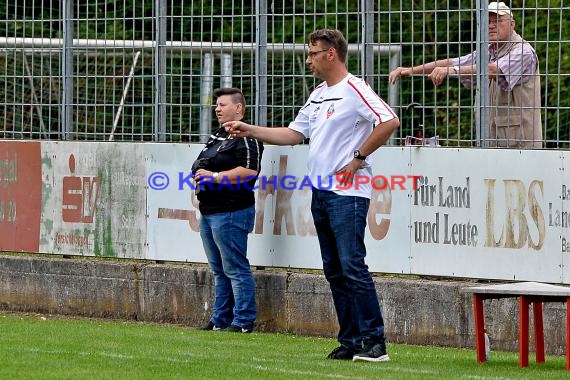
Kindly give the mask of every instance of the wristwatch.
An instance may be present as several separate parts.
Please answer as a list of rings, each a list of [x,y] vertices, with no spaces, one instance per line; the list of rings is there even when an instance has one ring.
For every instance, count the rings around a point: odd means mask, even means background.
[[[355,150],[354,153],[354,158],[361,160],[364,160],[368,157],[363,155],[362,155],[360,151],[361,150]]]
[[[219,172],[213,172],[212,174],[213,178],[213,182],[216,183],[217,183],[217,180],[219,176]]]

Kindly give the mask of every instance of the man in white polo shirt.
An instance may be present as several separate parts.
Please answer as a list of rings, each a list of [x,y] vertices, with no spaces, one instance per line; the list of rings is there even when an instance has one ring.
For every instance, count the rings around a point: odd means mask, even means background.
[[[348,43],[338,30],[321,29],[313,32],[309,37],[306,63],[316,77],[324,80],[311,94],[308,100],[288,127],[274,128],[264,128],[239,122],[228,122],[223,125],[234,135],[252,137],[272,144],[285,145],[299,144],[306,138],[310,139],[308,160],[309,176],[313,185],[311,210],[320,246],[324,272],[330,286],[340,328],[338,338],[340,345],[328,355],[329,359],[378,362],[388,361],[384,331],[384,322],[372,277],[365,262],[366,251],[364,237],[372,188],[369,180],[366,185],[350,186],[354,176],[371,178],[370,155],[386,142],[399,125],[399,119],[388,105],[363,81],[349,73],[345,63],[348,50]],[[330,178],[333,183],[325,189],[316,187],[325,178]]]

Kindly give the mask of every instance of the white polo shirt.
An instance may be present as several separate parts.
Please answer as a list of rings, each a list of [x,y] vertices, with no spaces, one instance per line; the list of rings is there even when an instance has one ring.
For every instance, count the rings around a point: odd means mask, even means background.
[[[372,132],[374,126],[396,118],[395,112],[362,80],[349,73],[342,81],[330,87],[324,82],[315,88],[293,122],[289,123],[290,128],[303,134],[306,138],[310,138],[308,163],[309,177],[313,186],[317,187],[320,182],[325,189],[332,179],[332,186],[328,189],[340,195],[371,197],[372,187],[370,183],[358,187],[354,184],[347,189],[339,189],[336,174],[338,170],[348,164],[354,157],[354,151],[360,147]],[[371,156],[365,160],[365,167],[357,171],[355,176],[365,176],[372,177],[371,166]]]

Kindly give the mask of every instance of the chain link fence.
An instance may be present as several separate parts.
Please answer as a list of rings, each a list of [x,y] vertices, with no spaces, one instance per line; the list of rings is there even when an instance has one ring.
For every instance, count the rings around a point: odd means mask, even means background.
[[[148,141],[201,142],[216,123],[213,113],[213,89],[224,86],[241,87],[249,103],[247,120],[261,125],[282,126],[292,120],[317,82],[305,66],[307,36],[316,28],[336,28],[342,31],[349,43],[348,69],[354,74],[363,77],[400,115],[401,127],[390,143],[397,145],[404,144],[406,136],[439,136],[439,143],[446,146],[478,146],[477,125],[473,106],[480,95],[477,90],[464,89],[455,78],[449,78],[444,85],[436,87],[424,76],[404,77],[395,85],[388,85],[388,73],[397,66],[409,66],[436,59],[457,57],[475,50],[478,44],[478,11],[482,1],[418,1],[364,0],[250,1],[134,0],[81,2],[77,0],[10,0],[0,6],[0,75],[4,79],[0,110],[0,138],[107,141]],[[546,148],[568,148],[570,141],[570,52],[566,47],[570,37],[570,8],[561,1],[520,1],[507,2],[515,16],[517,31],[535,47],[540,61],[543,134]]]

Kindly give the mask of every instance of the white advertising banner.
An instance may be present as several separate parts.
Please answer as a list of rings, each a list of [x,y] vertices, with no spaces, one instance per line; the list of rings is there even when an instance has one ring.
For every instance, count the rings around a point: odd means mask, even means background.
[[[147,227],[148,258],[153,260],[176,261],[206,262],[206,257],[204,253],[199,233],[199,219],[198,202],[194,193],[194,188],[190,180],[191,166],[198,155],[203,146],[198,144],[189,145],[183,144],[144,144],[146,170],[148,229]]]
[[[373,191],[370,205],[365,241],[367,249],[367,257],[366,261],[371,271],[376,272],[401,273],[409,273],[410,263],[410,231],[409,198],[419,175],[422,175],[409,166],[410,158],[410,152],[408,148],[392,148],[382,147],[375,154],[372,166],[373,172]]]
[[[249,235],[248,248],[248,256],[252,265],[267,266],[296,266],[310,268],[319,267],[320,255],[310,213],[310,187],[298,191],[304,171],[306,154],[301,148],[294,151],[292,147],[266,147],[263,155],[262,168],[255,192],[256,202],[256,219],[253,233]],[[149,220],[148,231],[149,258],[157,260],[169,260],[199,262],[207,262],[199,233],[199,224],[200,214],[194,190],[195,186],[190,180],[191,166],[204,145],[173,145],[148,144],[145,149],[149,190],[147,199]]]
[[[58,142],[41,142],[42,170],[42,204],[40,228],[40,252],[77,255],[130,258],[145,258],[146,221],[145,216],[145,176],[142,149],[143,145],[137,144],[103,143],[97,142],[66,143]]]
[[[553,230],[553,234],[559,239],[556,241],[557,245],[552,249],[561,253],[561,259],[559,264],[562,269],[562,283],[570,284],[570,190],[570,152],[555,152],[560,156],[562,164],[558,173],[560,177],[561,186],[557,190],[555,189],[552,195],[552,205],[548,204],[548,212],[547,225]]]
[[[411,167],[423,176],[411,198],[411,273],[496,279],[546,281],[561,282],[561,270],[560,229],[552,215],[553,211],[561,208],[560,188],[562,188],[560,158],[553,152],[541,151],[493,150],[439,148],[423,149],[412,148]]]
[[[570,253],[570,175],[563,164],[570,161],[569,152],[551,151],[417,147],[383,147],[375,154],[373,166],[373,191],[366,230],[367,262],[371,271],[378,272],[492,279],[570,283],[569,257]],[[13,204],[20,205],[10,221],[12,230],[21,231],[26,220],[26,241],[37,242],[30,248],[20,247],[14,238],[0,241],[0,250],[16,249],[61,254],[207,263],[199,232],[200,213],[190,176],[192,164],[204,145],[194,144],[41,142],[41,159],[34,145],[15,142],[6,148],[5,175],[15,184],[5,192]],[[266,145],[256,191],[256,219],[253,233],[249,237],[248,256],[252,265],[317,269],[322,268],[319,246],[310,210],[311,190],[307,175],[308,146],[284,147]],[[24,208],[40,195],[39,160],[41,164],[41,215],[37,215],[39,206]],[[30,196],[17,198],[24,186],[35,189]],[[26,162],[24,172],[16,174],[16,162]],[[16,182],[16,178],[30,178],[31,184]]]
[[[265,145],[262,163],[262,168],[255,193],[256,201],[256,219],[253,233],[250,237],[248,243],[248,255],[253,265],[284,267],[311,268],[322,268],[319,246],[310,211],[311,194],[311,185],[308,181],[306,159],[308,151],[307,147],[282,147]]]
[[[248,256],[252,265],[320,269],[322,265],[319,246],[310,210],[311,196],[311,187],[308,181],[306,161],[309,147],[279,147],[266,145],[262,162],[262,168],[255,192],[256,202],[256,218],[254,230],[248,240]],[[198,204],[188,177],[191,165],[198,155],[202,145],[174,145],[148,144],[145,149],[149,190],[147,199],[149,220],[148,231],[149,259],[206,262],[199,233],[199,217]],[[373,271],[400,272],[409,268],[409,217],[407,213],[409,188],[414,183],[409,177],[409,152],[404,149],[387,149],[377,155],[374,170],[377,181],[371,202],[368,220],[367,241],[369,265]]]

